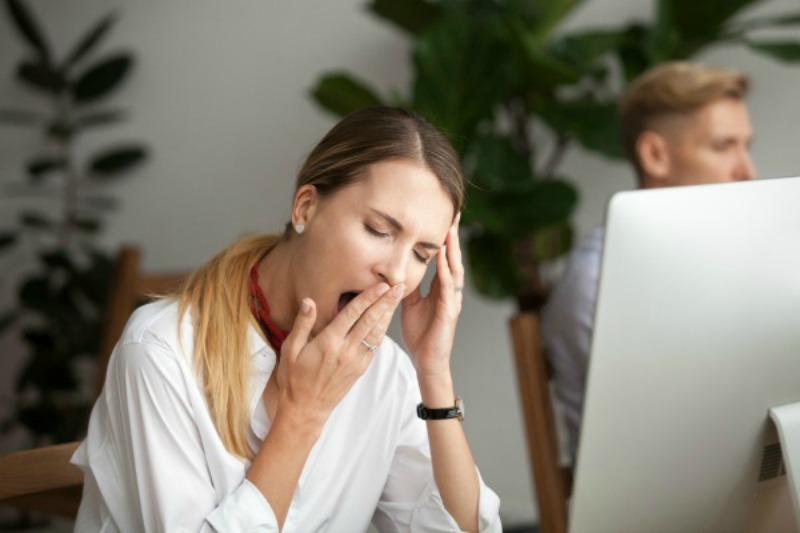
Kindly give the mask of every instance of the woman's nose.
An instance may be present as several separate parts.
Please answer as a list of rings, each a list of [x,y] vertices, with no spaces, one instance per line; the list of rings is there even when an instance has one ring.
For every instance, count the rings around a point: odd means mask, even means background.
[[[403,253],[394,253],[384,258],[376,267],[376,272],[380,279],[392,286],[406,282],[407,263],[407,259]]]

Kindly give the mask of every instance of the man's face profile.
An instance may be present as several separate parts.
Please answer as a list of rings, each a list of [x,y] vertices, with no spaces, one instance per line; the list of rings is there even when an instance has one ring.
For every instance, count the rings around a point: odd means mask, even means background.
[[[647,177],[646,186],[655,187],[728,182],[752,179],[755,175],[755,170],[750,154],[750,147],[752,140],[752,129],[747,109],[743,101],[732,98],[724,98],[707,104],[692,113],[661,118],[652,130],[644,133],[641,140],[645,151],[642,162]]]

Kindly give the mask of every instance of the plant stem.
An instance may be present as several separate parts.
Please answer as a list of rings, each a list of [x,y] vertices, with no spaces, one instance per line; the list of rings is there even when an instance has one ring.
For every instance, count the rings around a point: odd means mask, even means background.
[[[527,109],[523,99],[518,99],[509,103],[509,111],[514,129],[516,133],[515,139],[521,152],[531,161],[531,165],[535,166],[535,161],[536,155],[535,146],[530,135]]]
[[[533,243],[534,237],[530,235],[514,244],[512,251],[520,281],[520,290],[516,296],[518,309],[521,312],[533,311],[538,312],[546,301],[548,291],[542,280],[538,261],[535,255]]]
[[[60,227],[59,241],[62,248],[68,250],[71,243],[72,236],[76,223],[76,215],[78,191],[78,177],[74,166],[72,134],[68,135],[59,138],[59,145],[65,162],[64,177],[63,216]],[[59,120],[66,124],[72,124],[69,97],[66,93],[61,93],[59,100]]]
[[[541,176],[545,179],[553,179],[553,175],[560,164],[572,140],[567,136],[562,134],[558,134],[555,145],[550,155],[543,168]]]

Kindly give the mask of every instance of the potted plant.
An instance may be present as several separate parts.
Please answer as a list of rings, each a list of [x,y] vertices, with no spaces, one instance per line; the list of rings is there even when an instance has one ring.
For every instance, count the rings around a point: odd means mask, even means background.
[[[116,199],[105,191],[105,183],[124,175],[146,159],[146,147],[135,142],[106,146],[84,159],[78,157],[76,148],[84,133],[122,122],[126,112],[108,105],[108,97],[126,81],[135,62],[132,53],[122,50],[93,59],[118,18],[112,13],[99,20],[64,56],[57,57],[33,12],[21,0],[4,0],[6,15],[27,49],[27,55],[17,63],[15,80],[41,97],[39,109],[0,109],[0,124],[40,129],[44,142],[28,162],[22,182],[4,183],[3,195],[39,201],[44,208],[21,211],[18,226],[0,232],[2,254],[32,263],[20,282],[17,301],[0,315],[0,332],[19,331],[29,351],[17,379],[12,417],[1,424],[4,430],[21,426],[27,430],[35,446],[75,440],[84,432],[93,397],[90,376],[80,375],[96,359],[113,264],[112,258],[95,243],[107,214],[117,205]],[[47,208],[56,199],[59,213]]]

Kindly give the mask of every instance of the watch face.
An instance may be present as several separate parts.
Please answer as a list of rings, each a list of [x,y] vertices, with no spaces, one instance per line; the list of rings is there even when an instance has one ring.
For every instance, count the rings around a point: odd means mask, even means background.
[[[455,403],[455,405],[458,411],[458,417],[460,421],[463,421],[465,417],[465,409],[463,401],[459,396],[456,396]]]

